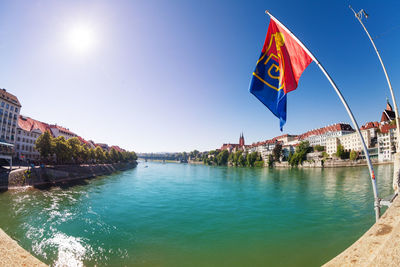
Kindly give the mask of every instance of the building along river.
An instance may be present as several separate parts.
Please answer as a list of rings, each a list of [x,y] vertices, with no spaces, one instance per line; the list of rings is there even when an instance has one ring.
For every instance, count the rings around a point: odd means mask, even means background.
[[[374,223],[373,196],[367,167],[320,169],[289,169],[243,168],[148,162],[139,164],[137,168],[107,176],[100,177],[77,185],[51,188],[42,190],[36,189],[9,190],[0,194],[0,227],[21,245],[45,263],[54,265],[119,266],[319,266],[338,254],[354,242]],[[391,186],[393,168],[390,164],[375,167],[381,196],[387,196],[392,193]]]

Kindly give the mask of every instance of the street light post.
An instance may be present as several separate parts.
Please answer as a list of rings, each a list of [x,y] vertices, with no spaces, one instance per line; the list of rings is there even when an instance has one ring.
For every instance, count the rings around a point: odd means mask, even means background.
[[[355,16],[362,26],[369,38],[373,46],[378,57],[385,75],[390,92],[395,111],[396,132],[397,140],[397,146],[394,162],[394,166],[393,187],[397,194],[399,191],[399,180],[400,160],[400,154],[397,150],[400,149],[400,121],[399,116],[398,109],[392,86],[384,64],[381,57],[379,52],[373,40],[365,26],[362,21],[362,17],[368,18],[368,14],[362,9],[357,13],[349,4],[349,7],[353,12]]]

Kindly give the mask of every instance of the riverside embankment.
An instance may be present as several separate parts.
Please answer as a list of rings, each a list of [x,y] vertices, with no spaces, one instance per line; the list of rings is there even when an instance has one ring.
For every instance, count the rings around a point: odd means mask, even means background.
[[[352,167],[356,167],[367,166],[367,162],[364,160],[355,160],[355,161],[347,159],[341,160],[343,159],[337,159],[333,160],[308,160],[304,161],[296,167],[301,168],[335,168]],[[290,164],[286,161],[281,161],[283,162],[274,162],[273,165],[274,167],[285,168],[291,168]],[[377,160],[372,160],[372,164],[375,165],[383,165],[392,164],[394,163],[390,161],[380,162]],[[264,166],[268,166],[267,162]]]
[[[39,167],[31,168],[29,172],[25,169],[19,169],[11,171],[9,174],[2,178],[0,185],[0,190],[4,190],[26,186],[30,186],[51,185],[61,183],[81,180],[103,175],[108,175],[113,173],[113,172],[131,169],[137,166],[136,160],[131,162],[124,163],[102,164],[67,165],[46,166],[43,168]]]
[[[334,266],[400,266],[400,199],[398,196],[392,204],[379,220],[356,242],[340,254],[323,266],[329,267]]]

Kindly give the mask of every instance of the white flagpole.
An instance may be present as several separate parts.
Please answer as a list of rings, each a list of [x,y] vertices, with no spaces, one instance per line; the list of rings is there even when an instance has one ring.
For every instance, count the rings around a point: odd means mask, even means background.
[[[264,12],[267,14],[294,39],[295,39],[298,44],[304,49],[311,58],[316,63],[328,80],[334,89],[345,108],[360,138],[366,158],[369,170],[374,196],[374,202],[375,216],[377,222],[380,215],[380,201],[378,197],[378,193],[375,176],[372,164],[370,159],[368,150],[356,120],[354,116],[342,94],[330,76],[325,69],[316,58],[298,38],[286,27],[278,20],[271,14],[267,11]]]

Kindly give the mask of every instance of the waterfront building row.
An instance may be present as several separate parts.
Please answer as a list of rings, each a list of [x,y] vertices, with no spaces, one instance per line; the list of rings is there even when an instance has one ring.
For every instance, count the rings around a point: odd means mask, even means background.
[[[56,124],[50,124],[39,121],[26,116],[20,115],[22,105],[16,96],[10,93],[5,89],[0,89],[0,157],[9,161],[11,166],[13,157],[22,160],[38,161],[41,158],[39,153],[35,148],[35,142],[40,135],[47,131],[55,138],[62,136],[67,140],[71,138],[76,137],[89,148],[94,148],[99,146],[104,150],[109,151],[113,148],[120,152],[126,151],[118,146],[111,146],[101,143],[96,143],[91,140],[88,141],[66,128]]]
[[[311,146],[320,146],[324,147],[325,151],[329,156],[334,157],[336,154],[338,146],[341,145],[346,152],[354,151],[359,152],[360,158],[364,157],[362,144],[357,132],[348,124],[344,123],[338,123],[317,129],[311,130],[299,135],[292,135],[286,134],[267,140],[254,143],[250,145],[245,145],[243,134],[240,135],[239,144],[224,144],[221,148],[221,150],[227,149],[230,152],[240,150],[244,151],[245,154],[249,152],[258,152],[262,156],[263,160],[267,160],[270,155],[277,144],[281,144],[283,156],[287,157],[290,153],[294,153],[297,145],[302,141],[308,141]],[[380,122],[369,122],[361,126],[360,130],[370,154],[371,158],[378,158],[379,161],[392,161],[394,153],[398,150],[397,145],[397,138],[395,133],[396,127],[394,122],[395,114],[388,101],[382,114]]]

